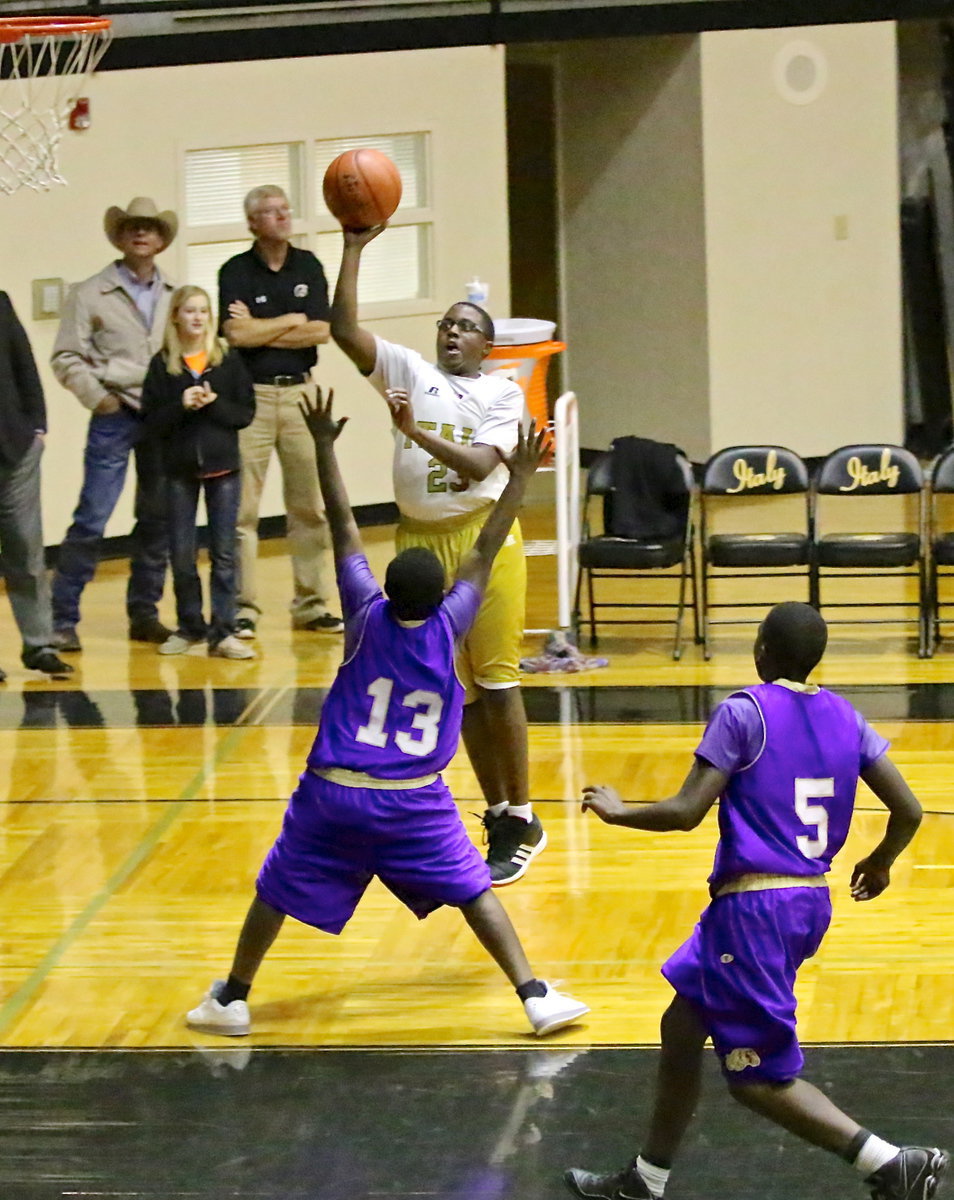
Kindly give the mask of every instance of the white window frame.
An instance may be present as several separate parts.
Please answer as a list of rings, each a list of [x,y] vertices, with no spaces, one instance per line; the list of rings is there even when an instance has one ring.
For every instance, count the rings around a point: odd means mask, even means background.
[[[210,145],[205,142],[181,142],[178,147],[178,210],[182,217],[180,228],[177,283],[188,283],[188,251],[191,246],[221,242],[237,242],[235,254],[251,246],[252,238],[245,221],[189,227],[186,190],[187,154],[205,150],[228,149],[232,145],[289,145],[298,152],[297,168],[301,191],[300,206],[294,206],[291,240],[293,244],[316,253],[318,235],[341,231],[339,224],[326,209],[314,178],[315,144],[331,139],[310,134],[292,134],[286,136],[233,142],[227,145]],[[436,217],[433,189],[433,141],[431,132],[426,130],[375,130],[366,133],[354,130],[354,137],[386,137],[413,134],[423,135],[427,204],[419,207],[398,209],[388,224],[393,227],[417,226],[425,231],[421,270],[423,297],[361,303],[359,314],[362,320],[431,314],[437,311],[435,272]],[[329,301],[333,294],[336,278],[328,277]],[[212,294],[213,307],[217,304],[217,294]]]

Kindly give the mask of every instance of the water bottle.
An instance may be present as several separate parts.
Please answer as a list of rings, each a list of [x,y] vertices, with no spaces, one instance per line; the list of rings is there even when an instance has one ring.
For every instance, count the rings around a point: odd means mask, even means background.
[[[489,285],[481,280],[476,276],[466,284],[466,298],[469,303],[482,307],[486,306],[489,293]]]

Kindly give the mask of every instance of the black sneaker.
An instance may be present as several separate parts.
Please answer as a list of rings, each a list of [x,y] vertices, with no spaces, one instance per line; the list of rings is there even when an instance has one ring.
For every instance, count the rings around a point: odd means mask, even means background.
[[[67,653],[80,652],[82,648],[75,626],[62,626],[54,630],[51,639],[51,646],[56,650]]]
[[[0,683],[5,682],[7,677],[6,672],[0,667]]]
[[[304,624],[295,626],[296,629],[309,631],[333,633],[341,632],[344,628],[344,622],[341,618],[331,613],[324,613]]]
[[[55,678],[64,678],[72,674],[74,670],[73,666],[60,659],[53,649],[49,648],[26,651],[22,656],[22,663],[27,669],[36,670]]]
[[[927,1200],[935,1195],[939,1183],[949,1165],[949,1155],[941,1149],[924,1147],[905,1147],[892,1159],[878,1170],[866,1178],[865,1183],[870,1187],[872,1200]]]
[[[514,882],[525,874],[531,862],[547,845],[547,836],[537,816],[533,815],[530,822],[511,816],[506,811],[498,817],[488,812],[482,817],[488,847],[486,859],[490,871],[492,886],[501,887]]]
[[[245,640],[253,640],[256,636],[256,623],[254,619],[246,617],[236,619],[234,627],[234,635],[240,639]]]
[[[129,640],[162,645],[174,634],[175,630],[168,628],[156,617],[150,618],[139,618],[130,620],[128,634]]]
[[[598,1175],[580,1168],[571,1168],[564,1172],[563,1181],[572,1194],[585,1200],[652,1200],[652,1194],[633,1163],[622,1170],[612,1174]]]

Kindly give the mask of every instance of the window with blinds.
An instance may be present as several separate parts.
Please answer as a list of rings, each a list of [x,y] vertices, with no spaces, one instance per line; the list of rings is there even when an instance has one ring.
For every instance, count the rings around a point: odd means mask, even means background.
[[[221,264],[250,245],[243,200],[250,189],[265,184],[275,184],[287,192],[293,211],[294,242],[317,253],[333,290],[341,255],[341,231],[322,201],[322,180],[328,164],[344,150],[368,146],[388,154],[399,168],[403,184],[402,201],[385,234],[369,245],[362,258],[359,299],[362,306],[386,305],[393,313],[402,303],[425,300],[431,293],[431,237],[433,220],[428,173],[428,137],[423,132],[190,150],[185,154],[185,229],[187,282],[204,288],[217,304],[217,275]]]
[[[254,187],[269,183],[281,187],[288,197],[296,214],[301,214],[301,143],[247,146],[191,151],[186,154],[186,204],[187,220],[189,228],[236,223],[245,226],[244,197]]]

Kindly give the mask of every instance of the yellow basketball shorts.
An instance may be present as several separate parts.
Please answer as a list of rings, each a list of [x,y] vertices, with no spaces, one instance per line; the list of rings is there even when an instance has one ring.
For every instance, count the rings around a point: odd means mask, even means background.
[[[491,691],[519,686],[519,666],[525,622],[527,570],[519,521],[515,520],[507,539],[495,559],[486,591],[475,622],[462,644],[457,663],[458,674],[465,688],[467,704],[477,698],[476,684]],[[396,548],[398,552],[413,546],[429,548],[444,566],[448,587],[452,582],[461,560],[472,548],[491,509],[486,506],[476,513],[438,523],[426,523],[402,518],[396,533]]]

